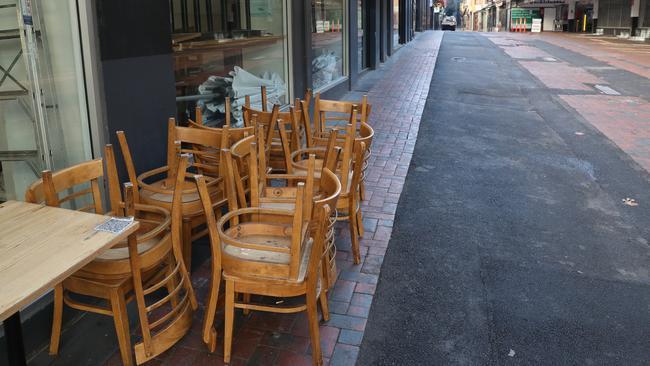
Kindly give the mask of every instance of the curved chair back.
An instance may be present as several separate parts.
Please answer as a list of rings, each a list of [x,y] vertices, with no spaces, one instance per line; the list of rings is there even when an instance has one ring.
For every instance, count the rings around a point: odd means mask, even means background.
[[[85,196],[90,195],[91,203],[76,209],[80,211],[93,212],[99,214],[104,214],[99,186],[99,180],[103,175],[103,169],[102,158],[84,162],[55,172],[48,170],[42,171],[42,177],[31,184],[26,191],[25,196],[25,201],[32,203],[44,203],[50,206],[59,207],[67,202],[73,207],[81,201]]]
[[[361,103],[356,102],[327,100],[321,98],[320,93],[317,93],[314,101],[314,120],[315,130],[319,133],[324,133],[329,129],[336,126],[341,123],[347,121],[354,121],[356,131],[357,125],[361,123],[367,123],[370,111],[367,95],[363,96]],[[358,107],[358,114],[354,119],[350,119],[353,107]]]

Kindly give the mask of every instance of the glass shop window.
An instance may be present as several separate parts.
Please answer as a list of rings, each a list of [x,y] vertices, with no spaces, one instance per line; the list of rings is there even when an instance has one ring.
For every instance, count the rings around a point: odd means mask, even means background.
[[[312,79],[313,89],[317,91],[344,78],[343,62],[344,56],[344,48],[343,35],[345,31],[344,26],[344,4],[343,0],[312,0]]]
[[[289,99],[287,78],[288,70],[285,0],[171,0],[171,22],[175,69],[176,93],[178,119],[183,123],[189,119],[195,120],[195,107],[201,107],[203,124],[210,126],[221,126],[225,119],[225,98],[230,96],[232,120],[242,125],[241,109],[246,95],[250,95],[252,107],[261,109],[260,86],[266,85],[269,109],[275,104],[285,105]]]

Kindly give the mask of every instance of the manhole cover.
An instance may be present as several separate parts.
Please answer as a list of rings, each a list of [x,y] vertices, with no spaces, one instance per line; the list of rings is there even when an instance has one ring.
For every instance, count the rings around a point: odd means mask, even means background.
[[[457,62],[463,62],[467,59],[464,57],[452,57],[451,60]]]

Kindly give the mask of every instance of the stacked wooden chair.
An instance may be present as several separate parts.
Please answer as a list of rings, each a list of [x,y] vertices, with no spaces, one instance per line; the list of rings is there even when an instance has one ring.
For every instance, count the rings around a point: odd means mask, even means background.
[[[209,209],[211,205],[209,194],[205,188],[204,178],[197,175],[196,180],[204,204],[213,250],[213,261],[221,264],[213,264],[211,301],[206,310],[212,312],[217,308],[215,299],[222,276],[225,281],[225,303],[224,362],[229,363],[231,355],[234,308],[285,313],[307,311],[314,364],[322,364],[320,345],[317,305],[320,301],[324,320],[328,320],[329,316],[322,265],[330,213],[329,204],[334,204],[338,194],[334,192],[314,206],[313,189],[301,181],[292,191],[294,198],[290,203],[293,209],[264,208],[259,206],[245,208],[229,207],[229,212],[217,223]],[[251,295],[278,297],[291,297],[304,296],[304,302],[298,305],[281,306],[251,301]],[[255,186],[255,173],[252,169],[249,175],[251,187]],[[251,195],[255,194],[255,189],[251,188]],[[251,159],[255,157],[254,148]]]
[[[167,165],[138,175],[136,173],[126,136],[123,131],[118,131],[117,135],[130,182],[137,188],[134,197],[136,203],[143,203],[164,208],[170,210],[174,193],[178,189],[175,185],[178,168],[178,154],[191,154],[194,160],[194,167],[205,175],[214,206],[214,210],[219,214],[221,208],[225,203],[222,180],[219,173],[219,151],[222,145],[223,133],[218,130],[176,126],[175,120],[171,118],[168,124]],[[204,228],[205,220],[200,200],[194,184],[186,179],[181,187],[183,220],[182,229],[183,257],[187,267],[191,269],[191,243],[195,240],[206,235],[208,230]],[[163,174],[165,178],[157,178]]]
[[[128,317],[126,303],[135,297],[142,329],[143,340],[135,346],[136,363],[140,364],[160,354],[177,342],[190,328],[193,312],[197,307],[188,273],[180,255],[180,206],[177,201],[171,212],[162,208],[135,203],[135,189],[130,183],[125,185],[125,195],[122,199],[112,146],[108,145],[105,150],[108,185],[112,216],[135,217],[141,224],[136,238],[116,245],[55,287],[54,296],[54,312],[50,350],[51,354],[58,354],[62,321],[63,305],[84,311],[88,311],[113,317],[123,365],[133,365]],[[103,167],[101,158],[70,167],[57,172],[44,171],[42,177],[31,185],[26,192],[26,201],[34,203],[44,203],[51,206],[65,206],[74,207],[79,201],[91,202],[78,210],[104,214],[98,180],[103,177]],[[145,297],[156,295],[158,300],[148,306]],[[83,301],[78,295],[95,298],[102,301]],[[158,320],[149,321],[150,314],[155,311]],[[159,300],[160,291],[167,293]]]
[[[371,130],[363,129],[370,135],[363,137],[358,137],[355,126],[357,122],[357,105],[350,105],[350,113],[348,117],[348,123],[344,127],[338,127],[322,133],[315,133],[313,137],[313,146],[292,152],[291,163],[296,172],[305,171],[305,155],[309,153],[319,153],[322,161],[333,154],[335,148],[341,149],[340,157],[337,161],[335,172],[341,181],[342,191],[336,208],[338,220],[348,220],[349,226],[354,263],[360,263],[360,249],[359,238],[363,236],[363,228],[360,192],[360,183],[367,163],[365,151],[367,146],[372,138]]]

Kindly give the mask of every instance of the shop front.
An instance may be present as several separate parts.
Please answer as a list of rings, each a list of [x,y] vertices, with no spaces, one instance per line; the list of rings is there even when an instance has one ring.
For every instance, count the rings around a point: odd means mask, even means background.
[[[597,27],[605,34],[615,35],[622,34],[629,34],[632,26],[631,7],[633,1],[627,0],[598,0],[598,20]]]

